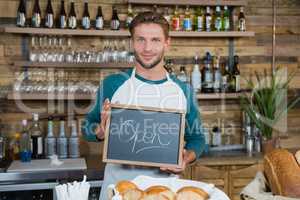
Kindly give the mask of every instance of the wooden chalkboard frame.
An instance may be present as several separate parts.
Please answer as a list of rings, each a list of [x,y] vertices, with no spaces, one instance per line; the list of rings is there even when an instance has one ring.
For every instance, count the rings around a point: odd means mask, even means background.
[[[181,155],[183,155],[184,136],[185,124],[185,114],[186,114],[184,110],[174,109],[164,109],[151,107],[143,106],[137,106],[118,104],[111,104],[111,108],[136,110],[140,110],[157,112],[161,112],[176,113],[181,115],[181,120],[180,118],[181,125],[179,131],[180,129],[179,144],[178,149],[179,155],[177,160],[177,164],[163,163],[147,162],[137,161],[121,160],[113,159],[109,158],[107,154],[108,152],[108,143],[110,131],[109,128],[110,128],[111,114],[110,112],[107,122],[105,131],[105,135],[103,151],[103,162],[121,164],[137,165],[141,166],[162,167],[180,167],[182,164],[183,159]]]

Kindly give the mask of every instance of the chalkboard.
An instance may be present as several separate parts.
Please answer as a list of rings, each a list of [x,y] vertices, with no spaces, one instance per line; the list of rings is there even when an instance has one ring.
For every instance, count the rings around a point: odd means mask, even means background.
[[[149,107],[137,107],[113,104],[112,103],[111,108],[110,116],[107,123],[105,136],[103,156],[103,161],[106,162],[137,165],[147,166],[168,167],[173,167],[180,166],[182,161],[183,142],[184,138],[185,114],[183,110],[169,109],[160,109]]]

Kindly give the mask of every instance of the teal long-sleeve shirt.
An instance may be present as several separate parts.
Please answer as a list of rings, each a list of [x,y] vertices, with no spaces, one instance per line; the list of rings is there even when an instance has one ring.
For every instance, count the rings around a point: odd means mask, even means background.
[[[126,82],[131,76],[133,69],[127,71],[116,74],[111,75],[105,78],[98,89],[95,103],[93,107],[89,112],[86,117],[82,125],[82,131],[84,138],[88,141],[98,141],[96,137],[95,130],[98,125],[101,121],[101,113],[103,102],[107,99],[111,100],[117,92]],[[185,143],[185,149],[194,151],[198,159],[203,152],[205,143],[205,139],[202,130],[200,115],[198,108],[198,104],[193,92],[192,88],[187,84],[182,82],[175,77],[170,75],[170,80],[177,84],[184,94],[187,103],[186,108],[185,123],[185,133],[184,137]],[[136,74],[135,73],[135,78],[146,83],[151,84],[161,84],[168,80],[166,79],[155,81],[148,80]]]

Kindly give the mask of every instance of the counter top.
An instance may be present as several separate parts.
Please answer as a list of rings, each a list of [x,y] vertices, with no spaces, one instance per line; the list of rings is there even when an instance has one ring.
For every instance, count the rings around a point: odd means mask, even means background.
[[[104,164],[100,161],[100,157],[96,156],[93,156],[85,158],[87,165],[87,169],[83,170],[69,170],[47,171],[25,172],[4,172],[0,173],[0,185],[3,184],[13,184],[21,182],[23,183],[30,182],[41,182],[41,181],[45,182],[49,181],[66,180],[82,180],[83,176],[87,174],[88,180],[101,180],[103,179],[104,171]]]
[[[249,156],[246,151],[242,150],[237,150],[239,151],[222,151],[210,152],[207,154],[205,154],[195,162],[195,164],[211,166],[214,165],[249,165],[253,164],[262,163],[263,161],[263,157],[262,153],[256,153],[251,155],[253,156]]]

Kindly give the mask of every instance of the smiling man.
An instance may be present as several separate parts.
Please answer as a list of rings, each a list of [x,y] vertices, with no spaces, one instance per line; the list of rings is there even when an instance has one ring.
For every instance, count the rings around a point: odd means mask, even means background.
[[[171,175],[183,172],[188,164],[192,162],[200,156],[204,148],[205,141],[202,132],[197,103],[194,97],[191,87],[167,73],[164,67],[164,55],[170,46],[169,25],[163,16],[157,13],[151,12],[144,12],[137,15],[131,23],[130,28],[131,38],[133,46],[135,58],[135,67],[128,71],[106,77],[101,84],[97,94],[97,99],[94,106],[87,116],[85,122],[82,127],[82,131],[86,139],[90,141],[100,141],[104,139],[104,132],[110,106],[110,102],[137,106],[148,106],[166,109],[180,109],[186,111],[186,125],[184,138],[185,140],[185,149],[183,155],[183,163],[181,167],[176,168],[137,167],[110,163],[106,165],[104,179],[101,192],[100,200],[104,200],[108,199],[107,192],[107,185],[116,183],[120,180],[130,180],[139,175],[146,175],[154,177],[167,177]]]

